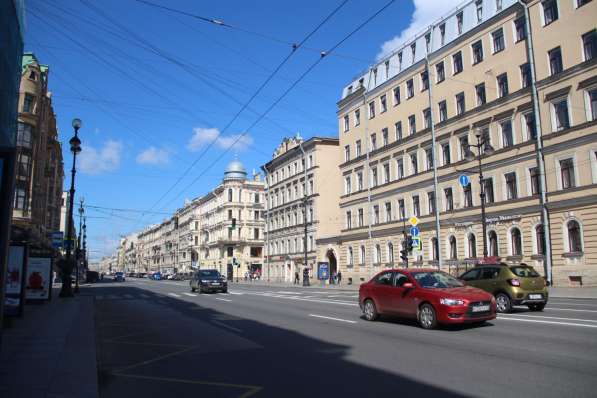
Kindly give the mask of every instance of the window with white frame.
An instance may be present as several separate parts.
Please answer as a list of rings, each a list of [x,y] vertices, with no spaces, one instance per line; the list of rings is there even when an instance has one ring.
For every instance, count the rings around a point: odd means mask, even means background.
[[[352,186],[351,182],[352,180],[350,175],[345,177],[345,194],[350,194],[352,191]]]
[[[383,113],[387,111],[387,101],[386,96],[385,94],[380,97],[380,113]]]
[[[534,115],[534,112],[531,111],[522,115],[521,120],[524,134],[527,140],[535,140],[537,135],[536,131],[536,127]]]
[[[357,175],[357,189],[358,191],[362,191],[363,189],[363,174],[362,172],[358,172]]]
[[[373,224],[379,224],[380,222],[380,214],[379,205],[374,205],[373,208]]]
[[[352,214],[350,210],[348,211],[346,211],[346,229],[352,229]]]
[[[462,72],[463,68],[462,54],[460,51],[452,55],[453,63],[453,75],[455,75]]]
[[[447,103],[445,100],[438,102],[439,120],[441,122],[446,121],[448,116],[447,113]]]
[[[423,110],[424,128],[429,129],[431,128],[432,121],[431,116],[431,112],[430,108],[426,108]]]
[[[508,95],[509,91],[508,84],[507,73],[503,73],[496,78],[498,90],[498,97],[501,98]]]
[[[456,16],[456,30],[458,35],[461,35],[463,32],[463,21],[464,19],[463,12],[459,12]]]
[[[345,115],[344,118],[344,132],[345,132],[349,131],[350,125],[349,115]]]
[[[414,135],[416,132],[416,119],[415,115],[411,115],[408,117],[409,127],[409,133],[410,135]]]
[[[444,195],[445,211],[450,211],[454,210],[454,204],[453,191],[451,187],[449,187],[444,189]]]
[[[543,0],[542,3],[542,7],[543,25],[546,26],[557,20],[559,17],[557,2],[556,0]]]
[[[582,230],[580,225],[577,220],[569,220],[565,225],[565,230],[567,237],[566,241],[567,245],[568,253],[583,253],[583,247]]]
[[[374,101],[370,101],[368,109],[369,109],[369,119],[371,119],[375,117],[375,103]]]
[[[583,49],[584,61],[593,60],[597,55],[597,29],[594,29],[582,35]]]
[[[389,143],[388,130],[387,128],[383,128],[382,131],[382,146],[387,146]]]
[[[377,147],[376,133],[372,133],[370,137],[370,151],[374,151],[378,148]]]
[[[403,136],[402,129],[402,125],[401,121],[399,121],[395,123],[395,137],[396,141],[401,141]]]
[[[416,42],[413,42],[410,47],[411,49],[411,56],[412,62],[413,64],[416,57]]]
[[[376,244],[375,246],[373,263],[376,264],[380,264],[381,262],[381,248],[379,244]]]
[[[441,143],[442,157],[443,166],[451,164],[451,150],[450,143],[448,142],[446,142],[442,144]]]
[[[387,162],[383,164],[383,179],[384,183],[389,183],[390,181],[390,166],[388,162]]]
[[[390,242],[388,242],[386,246],[387,250],[387,254],[388,262],[391,264],[395,263],[394,262],[394,257],[393,244]]]
[[[503,51],[505,48],[505,41],[503,29],[502,27],[491,33],[492,38],[493,50],[493,54]]]
[[[469,145],[468,134],[466,134],[459,137],[458,136],[459,148],[459,160],[465,160],[467,151],[468,151],[469,147]]]
[[[426,170],[430,170],[433,169],[433,151],[431,147],[425,149],[426,166]]]
[[[516,256],[522,256],[523,252],[522,241],[522,237],[520,229],[517,227],[512,227],[509,233],[510,235],[510,249],[511,255]]]
[[[357,140],[355,144],[355,154],[356,158],[360,157],[362,154],[362,147],[361,140]]]
[[[473,58],[472,56],[473,61],[473,65],[477,64],[483,61],[483,49],[482,40],[478,40],[471,45],[471,47]]]
[[[548,51],[548,55],[550,68],[550,73],[552,76],[562,72],[563,70],[563,63],[561,49],[558,45],[558,47],[552,49]]]
[[[477,102],[477,106],[485,105],[486,101],[486,94],[485,83],[481,83],[475,86],[475,87]]]
[[[501,135],[502,141],[502,147],[506,148],[507,147],[513,146],[515,144],[514,140],[514,136],[512,126],[512,121],[509,119],[500,122]]]
[[[402,157],[401,157],[396,160],[397,168],[397,179],[401,179],[404,178],[405,174],[404,173],[404,162]]]
[[[399,217],[402,221],[403,220],[406,218],[406,214],[405,203],[404,199],[399,199],[398,202]]]
[[[464,91],[460,93],[456,94],[455,98],[456,106],[456,111],[457,115],[461,115],[466,111],[465,102],[465,98]]]
[[[552,124],[554,132],[560,131],[566,129],[570,127],[570,121],[569,114],[568,99],[566,97],[555,100],[551,102]]]
[[[444,81],[445,79],[445,71],[444,62],[442,61],[438,63],[437,63],[435,67],[436,69],[436,83],[440,83]]]
[[[504,175],[506,200],[510,200],[517,199],[518,195],[517,183],[516,174],[515,172],[510,172],[512,173],[507,173]]]
[[[433,191],[429,192],[428,191],[427,197],[428,195],[428,214],[432,215],[435,214],[435,195]]]
[[[414,95],[414,81],[413,79],[409,79],[406,83],[407,89],[407,99],[409,99],[413,97]]]
[[[585,91],[585,97],[587,113],[587,120],[592,121],[597,120],[597,86],[595,86],[586,90]]]
[[[476,8],[476,11],[477,23],[481,23],[483,20],[483,0],[476,0],[475,4]]]
[[[440,37],[440,44],[442,47],[445,43],[445,24],[443,23],[439,25]]]
[[[428,71],[426,70],[420,74],[421,84],[421,91],[424,91],[428,89],[429,87],[429,82]]]
[[[352,247],[348,247],[347,254],[348,266],[351,267],[354,265],[354,258],[353,251]]]
[[[540,175],[537,167],[532,167],[528,169],[529,181],[529,192],[531,196],[540,194],[540,180],[539,182]]]
[[[523,41],[526,37],[526,28],[524,15],[514,20],[514,24],[515,38],[516,42]]]
[[[393,102],[394,106],[395,106],[399,105],[401,101],[400,86],[398,86],[393,89]]]
[[[418,158],[416,153],[411,153],[413,154],[410,154],[411,175],[417,174],[418,172]]]
[[[359,210],[358,208],[358,214],[357,223],[358,227],[363,227],[364,225],[364,211],[361,207]]]
[[[351,146],[347,145],[345,147],[345,162],[347,162],[351,160],[350,153],[350,147]]]
[[[356,109],[354,112],[354,119],[355,127],[360,125],[360,109]]]
[[[392,209],[391,202],[386,202],[385,205],[385,222],[389,222],[392,221]]]
[[[412,197],[413,211],[413,215],[420,217],[421,214],[420,209],[419,195],[415,195],[413,196]]]
[[[360,247],[360,260],[359,264],[361,265],[365,265],[366,261],[366,251],[364,246],[362,244]]]
[[[565,189],[574,188],[576,185],[576,180],[574,158],[572,157],[568,157],[570,158],[560,159],[557,165],[559,169],[559,183],[561,189]]]
[[[378,184],[378,177],[377,166],[373,166],[371,169],[371,185],[372,187],[376,187]]]
[[[521,87],[524,88],[529,87],[531,84],[531,74],[530,65],[527,61],[527,63],[520,65],[519,70],[520,68],[521,80]]]

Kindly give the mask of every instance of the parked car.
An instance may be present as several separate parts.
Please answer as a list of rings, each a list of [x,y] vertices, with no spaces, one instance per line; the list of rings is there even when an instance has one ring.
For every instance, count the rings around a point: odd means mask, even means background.
[[[359,304],[367,320],[372,321],[376,319],[381,315],[389,315],[417,319],[422,328],[433,329],[439,324],[481,323],[496,318],[496,302],[492,295],[480,289],[463,285],[459,280],[444,272],[433,269],[405,269],[403,270],[386,270],[377,274],[368,282],[361,284],[359,291]]]
[[[548,299],[548,290],[544,278],[531,267],[525,264],[509,265],[501,262],[500,264],[487,264],[479,265],[472,269],[462,274],[459,279],[463,281],[466,285],[476,287],[488,292],[495,296],[498,312],[506,313],[511,311],[513,305],[526,305],[532,311],[542,311],[547,303]]]
[[[227,280],[216,270],[211,270],[207,269],[205,270],[200,270],[195,273],[190,281],[191,292],[195,292],[197,289],[201,293],[215,291],[220,291],[227,294],[228,289]]]
[[[95,271],[87,271],[86,274],[86,283],[94,283],[98,282],[99,278],[99,273]]]
[[[122,272],[116,272],[114,275],[114,281],[117,282],[125,282],[125,274]]]

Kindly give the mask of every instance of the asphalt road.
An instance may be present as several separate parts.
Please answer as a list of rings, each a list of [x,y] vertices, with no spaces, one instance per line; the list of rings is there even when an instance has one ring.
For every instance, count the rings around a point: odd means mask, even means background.
[[[445,397],[479,396],[486,397],[593,397],[597,388],[597,300],[553,298],[542,313],[531,313],[521,306],[514,314],[503,315],[481,327],[462,327],[425,331],[412,322],[395,319],[368,322],[362,318],[357,302],[357,292],[239,285],[231,285],[229,294],[192,294],[186,282],[128,279],[123,283],[103,282],[83,289],[96,298],[96,321],[101,397],[151,396],[156,397],[334,397],[422,396]]]

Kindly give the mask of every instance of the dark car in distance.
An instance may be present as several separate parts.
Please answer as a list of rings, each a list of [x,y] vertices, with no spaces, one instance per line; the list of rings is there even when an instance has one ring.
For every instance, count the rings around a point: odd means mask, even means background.
[[[229,292],[228,291],[228,287],[226,279],[216,270],[212,269],[208,269],[204,270],[200,270],[195,273],[191,279],[190,282],[191,291],[194,292],[198,290],[200,293],[218,291],[225,293]]]
[[[114,281],[117,282],[125,282],[125,274],[122,272],[116,272],[114,275]]]
[[[368,282],[361,284],[359,291],[359,304],[367,320],[373,321],[381,315],[388,315],[416,319],[423,328],[432,329],[441,324],[482,323],[496,318],[496,303],[494,297],[483,290],[463,285],[459,280],[444,272],[433,269],[424,269],[394,269],[382,271],[376,275]]]

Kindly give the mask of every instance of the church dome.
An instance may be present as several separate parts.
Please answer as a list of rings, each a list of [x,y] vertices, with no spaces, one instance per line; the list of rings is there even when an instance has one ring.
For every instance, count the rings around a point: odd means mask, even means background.
[[[247,173],[245,168],[239,160],[235,159],[230,162],[226,168],[224,175],[224,180],[246,180]]]

